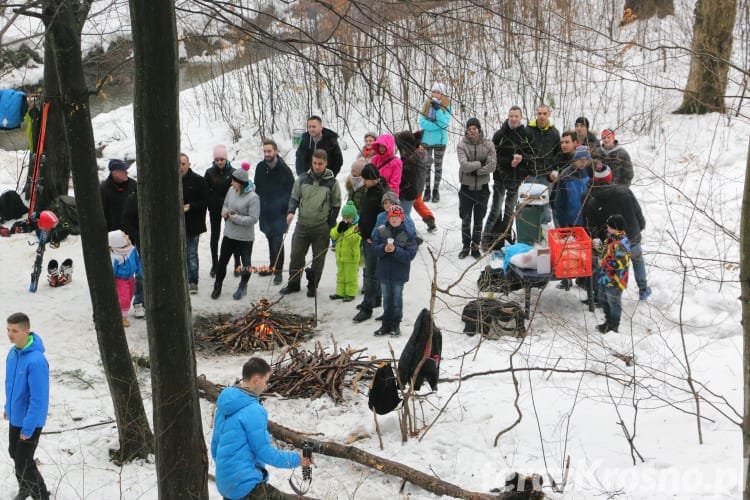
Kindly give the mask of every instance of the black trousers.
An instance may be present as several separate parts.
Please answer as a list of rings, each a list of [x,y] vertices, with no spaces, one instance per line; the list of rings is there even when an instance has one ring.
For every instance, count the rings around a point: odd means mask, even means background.
[[[35,451],[37,447],[42,428],[36,428],[30,439],[22,440],[20,437],[22,428],[11,425],[9,429],[9,452],[10,456],[14,461],[15,469],[15,473],[19,486],[19,493],[28,495],[35,499],[49,499],[48,491],[44,481],[36,465],[34,457]]]
[[[251,265],[251,258],[253,241],[241,241],[229,238],[225,236],[222,240],[219,260],[216,269],[216,279],[215,283],[221,285],[226,275],[226,268],[233,255],[239,255],[244,269]],[[246,284],[251,274],[245,269],[242,270],[240,286]]]
[[[270,267],[274,267],[277,274],[281,274],[283,270],[285,256],[283,243],[284,241],[284,234],[278,234],[276,235],[265,233],[268,242]]]
[[[218,264],[219,254],[219,242],[221,234],[221,224],[222,222],[221,211],[214,212],[209,210],[210,232],[210,246],[212,261],[212,267],[215,271]],[[235,267],[238,267],[240,262],[240,256],[237,252],[234,256]]]
[[[487,184],[478,190],[470,190],[468,186],[462,184],[459,194],[459,215],[461,219],[461,226],[462,244],[463,248],[467,249],[471,247],[478,248],[480,244],[483,220],[486,213],[490,193]]]

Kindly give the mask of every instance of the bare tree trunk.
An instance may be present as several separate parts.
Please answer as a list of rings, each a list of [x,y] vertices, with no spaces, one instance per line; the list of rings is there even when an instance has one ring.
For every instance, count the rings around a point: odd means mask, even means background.
[[[41,174],[43,190],[38,193],[37,206],[39,210],[46,209],[51,201],[59,195],[68,193],[68,188],[70,177],[70,153],[65,143],[65,127],[59,83],[54,64],[44,64],[44,88],[45,100],[52,100],[47,119],[47,125],[45,134],[45,155],[46,159]],[[54,60],[51,43],[47,42],[45,46],[45,62]]]
[[[744,386],[744,415],[742,429],[743,434],[744,482],[743,500],[750,500],[750,230],[750,142],[749,140],[745,180],[741,212],[740,249],[740,273],[741,295],[742,319],[744,346],[743,364]]]
[[[726,108],[724,98],[728,82],[728,64],[732,51],[733,35],[737,6],[736,0],[698,0],[695,7],[695,16],[693,38],[691,47],[692,53],[689,75],[681,106],[674,112],[684,114],[703,114],[709,112],[725,112]]]
[[[181,182],[178,168],[180,148],[178,70],[178,57],[174,2],[150,0],[130,0],[135,60],[134,120],[138,165],[138,187],[140,233],[144,272],[144,286],[150,351],[156,443],[156,464],[159,499],[208,499],[207,475],[208,463],[197,390],[190,302],[186,280],[185,234]]]
[[[93,133],[89,108],[88,92],[85,81],[81,56],[80,33],[86,14],[75,9],[80,5],[72,0],[51,0],[45,4],[44,19],[48,32],[47,40],[50,44],[54,60],[45,62],[55,66],[60,88],[60,102],[63,109],[65,138],[69,150],[77,202],[84,260],[94,315],[94,321],[101,358],[113,401],[120,441],[120,451],[111,454],[116,461],[128,461],[136,457],[145,457],[152,451],[153,439],[145,413],[137,380],[124,333],[119,305],[117,299],[106,237],[106,226],[99,189]]]

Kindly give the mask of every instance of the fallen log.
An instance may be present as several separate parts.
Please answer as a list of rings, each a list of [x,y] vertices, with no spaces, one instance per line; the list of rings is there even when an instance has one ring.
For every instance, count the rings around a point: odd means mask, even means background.
[[[514,492],[493,494],[469,491],[458,486],[422,472],[400,463],[377,456],[350,445],[343,445],[328,441],[316,441],[316,452],[328,456],[346,459],[388,474],[399,477],[434,494],[474,500],[540,500],[545,498],[544,494],[539,491]],[[270,433],[277,439],[301,448],[305,440],[310,441],[309,437],[269,420],[268,425]],[[210,401],[215,402],[222,388],[208,380],[201,374],[198,378],[199,394]]]

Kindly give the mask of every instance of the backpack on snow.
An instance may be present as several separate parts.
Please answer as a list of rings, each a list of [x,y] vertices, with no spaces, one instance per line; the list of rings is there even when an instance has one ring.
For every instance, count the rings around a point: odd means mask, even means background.
[[[28,208],[24,203],[20,195],[16,191],[10,190],[0,194],[0,222],[2,222],[19,218],[28,212]]]
[[[495,299],[481,298],[470,302],[463,308],[462,319],[465,325],[463,333],[473,336],[478,333],[489,339],[496,339],[504,336],[521,337],[526,336],[525,319],[525,313],[523,307],[513,302],[503,302]]]
[[[71,234],[75,235],[80,234],[80,228],[78,218],[75,198],[67,195],[59,195],[49,204],[49,210],[53,211],[57,216],[59,220],[58,224],[50,233],[50,242],[58,242],[63,241],[67,236]]]
[[[28,104],[26,99],[26,95],[24,92],[12,89],[4,89],[0,91],[0,129],[15,129],[20,127],[28,110]]]

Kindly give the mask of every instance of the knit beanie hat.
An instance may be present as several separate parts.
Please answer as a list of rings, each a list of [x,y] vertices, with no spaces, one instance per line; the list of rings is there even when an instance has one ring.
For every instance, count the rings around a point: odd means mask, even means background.
[[[127,171],[129,167],[128,167],[127,163],[120,159],[111,159],[108,164],[108,167],[110,171],[119,170]]]
[[[471,127],[474,126],[478,128],[481,132],[481,126],[480,121],[475,117],[471,117],[466,123],[465,129],[467,130]]]
[[[583,124],[588,129],[590,128],[589,121],[586,117],[579,117],[575,120],[575,124]]]
[[[225,145],[218,145],[216,146],[215,146],[213,151],[214,159],[227,159],[227,149]]]
[[[577,146],[575,152],[573,156],[573,160],[577,160],[582,159],[587,160],[591,160],[591,156],[589,150],[587,146]]]
[[[601,133],[601,137],[602,139],[606,137],[611,135],[614,139],[615,135],[615,134],[613,130],[611,129],[603,129]]]
[[[393,203],[398,205],[399,203],[399,197],[392,191],[388,191],[383,194],[383,195],[381,199],[381,203],[383,203],[387,200],[389,200]]]
[[[397,216],[403,221],[404,219],[405,221],[405,215],[403,210],[401,206],[399,205],[392,205],[388,210],[388,217]]]
[[[249,183],[249,178],[248,173],[246,170],[242,169],[238,169],[233,171],[232,176],[233,179],[241,184],[246,185]]]
[[[343,208],[341,213],[343,217],[347,217],[352,219],[356,219],[357,215],[358,215],[356,207],[351,199],[349,200]]]
[[[366,180],[377,180],[380,176],[375,166],[369,163],[362,168],[361,177]]]
[[[624,231],[626,222],[623,216],[618,214],[614,214],[608,217],[606,222],[607,226],[615,230],[620,231]]]
[[[597,164],[594,169],[594,182],[598,184],[601,183],[608,183],[612,182],[613,178],[613,173],[609,166],[605,164]]]
[[[433,92],[438,92],[442,95],[447,95],[447,91],[446,86],[445,84],[439,82],[435,82],[432,87],[431,90]]]

